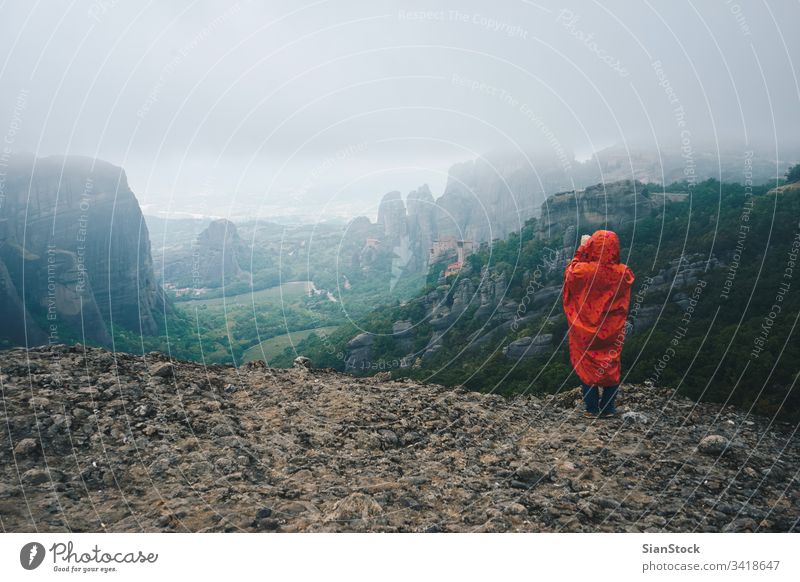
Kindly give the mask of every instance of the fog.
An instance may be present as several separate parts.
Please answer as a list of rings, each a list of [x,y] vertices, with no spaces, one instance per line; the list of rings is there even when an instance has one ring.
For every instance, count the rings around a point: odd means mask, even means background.
[[[797,2],[524,2],[332,2],[147,3],[100,0],[67,4],[11,2],[0,7],[0,130],[7,151],[96,156],[122,166],[146,212],[228,215],[323,214],[327,216],[373,215],[381,194],[391,190],[406,192],[427,181],[435,195],[443,191],[449,165],[496,150],[541,152],[543,158],[560,155],[582,159],[611,144],[634,148],[674,150],[687,142],[711,153],[762,148],[778,160],[800,137],[800,90],[794,63],[800,55],[796,26],[800,9]]]

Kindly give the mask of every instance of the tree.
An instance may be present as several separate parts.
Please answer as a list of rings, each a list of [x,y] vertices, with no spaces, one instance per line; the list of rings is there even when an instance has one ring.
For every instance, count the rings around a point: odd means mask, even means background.
[[[797,182],[795,181],[800,181],[800,163],[798,163],[788,169],[785,175],[788,183]]]

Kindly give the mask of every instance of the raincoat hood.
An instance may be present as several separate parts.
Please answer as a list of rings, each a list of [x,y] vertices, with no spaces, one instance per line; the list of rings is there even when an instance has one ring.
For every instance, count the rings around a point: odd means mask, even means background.
[[[606,230],[599,230],[594,233],[586,244],[585,249],[587,260],[591,262],[597,262],[605,264],[618,264],[620,261],[620,245],[618,236],[614,232]]]

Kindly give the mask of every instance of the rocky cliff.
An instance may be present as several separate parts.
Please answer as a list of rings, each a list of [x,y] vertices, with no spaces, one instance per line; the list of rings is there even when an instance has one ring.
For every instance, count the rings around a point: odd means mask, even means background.
[[[408,235],[408,227],[406,213],[406,208],[401,195],[400,191],[393,191],[384,195],[379,206],[377,223],[382,231],[382,237],[385,242],[396,242]]]
[[[650,216],[653,210],[676,199],[684,199],[682,194],[670,194],[666,196],[662,193],[653,194],[639,181],[623,180],[618,182],[602,183],[579,190],[561,192],[547,198],[542,206],[540,220],[538,225],[540,238],[546,239],[563,236],[569,227],[575,227],[576,233],[589,234],[598,229],[618,230],[634,222]]]
[[[522,161],[492,160],[480,159],[455,165],[449,171],[446,187],[442,195],[435,199],[428,186],[424,185],[408,194],[404,203],[400,192],[390,192],[383,197],[378,212],[378,231],[382,241],[397,247],[407,248],[410,255],[409,268],[422,271],[426,268],[432,242],[441,236],[473,241],[477,243],[505,237],[510,233],[519,230],[526,220],[536,215],[544,198],[540,184],[532,173],[531,168],[525,168]]]
[[[412,259],[410,269],[417,271],[427,270],[429,254],[433,241],[438,238],[438,231],[436,214],[437,210],[433,196],[427,184],[408,194],[406,201],[407,211],[408,230]]]
[[[207,228],[198,236],[195,251],[197,258],[197,273],[200,285],[212,287],[221,287],[225,282],[229,283],[246,277],[246,273],[241,265],[243,250],[243,246],[236,227],[233,223],[225,219],[220,219],[211,222]]]
[[[401,193],[397,191],[390,192],[384,195],[379,205],[377,221],[374,225],[365,216],[354,219],[348,227],[347,240],[359,240],[362,246],[358,256],[353,258],[353,264],[358,264],[364,272],[388,271],[394,283],[405,274],[423,272],[427,269],[429,252],[431,243],[436,237],[436,224],[434,200],[427,185],[423,185],[417,190],[409,193],[405,202]],[[389,264],[380,265],[382,261]]]
[[[236,224],[226,219],[218,219],[210,222],[192,241],[191,245],[174,245],[163,250],[163,254],[157,259],[157,270],[165,283],[179,288],[190,287],[194,289],[209,288],[217,288],[237,282],[249,280],[248,263],[250,257],[247,247],[240,238]]]
[[[165,308],[163,295],[154,278],[148,232],[137,201],[129,187],[123,170],[106,162],[81,157],[57,157],[39,158],[16,156],[8,168],[0,211],[0,282],[0,292],[7,314],[0,338],[19,345],[27,325],[27,340],[30,345],[67,337],[83,337],[102,344],[110,343],[108,331],[112,323],[136,332],[156,334],[156,317]]]
[[[579,162],[556,142],[551,143],[552,149],[522,152],[491,152],[481,158],[452,166],[445,190],[436,203],[440,211],[437,215],[439,233],[481,242],[504,237],[517,230],[529,219],[552,210],[544,201],[548,193],[578,188],[577,202],[572,200],[572,210],[582,210],[593,226],[605,223],[600,216],[613,216],[621,209],[625,221],[632,215],[633,205],[645,205],[638,209],[645,212],[647,204],[664,204],[664,198],[654,195],[649,201],[636,196],[628,199],[619,207],[605,206],[595,184],[628,184],[627,189],[636,180],[637,190],[645,183],[669,184],[686,180],[686,161],[678,150],[662,149],[655,151],[639,147],[633,148],[614,146],[600,150],[589,161]],[[741,151],[729,150],[706,154],[697,152],[694,169],[697,182],[713,177],[728,182],[739,182],[742,178],[742,166],[749,167],[754,185],[774,181],[776,164],[783,171],[788,167],[785,161],[775,160],[768,151],[758,151],[745,162]],[[614,220],[607,222],[609,228],[614,228]],[[795,152],[784,157],[792,160]]]
[[[0,525],[5,532],[108,531],[403,531],[436,532],[495,531],[734,531],[785,532],[795,530],[800,516],[800,492],[794,483],[800,452],[792,427],[727,407],[693,403],[666,390],[624,385],[620,394],[621,417],[594,422],[581,417],[576,390],[541,398],[522,396],[512,399],[419,383],[360,379],[303,367],[286,370],[270,369],[257,362],[239,369],[171,361],[155,353],[144,357],[58,345],[28,351],[17,349],[0,353],[4,405],[0,412]]]
[[[522,159],[481,159],[457,164],[450,169],[444,194],[436,200],[439,234],[477,242],[482,242],[505,237],[512,232],[518,231],[527,220],[537,215],[544,198],[542,183],[537,179],[534,168],[527,166]]]
[[[570,225],[579,227],[580,234],[591,229],[604,228],[615,229],[636,221],[667,203],[684,199],[686,194],[650,190],[646,184],[665,183],[685,180],[685,161],[679,152],[655,151],[610,147],[597,152],[589,161],[578,162],[559,145],[555,150],[530,152],[492,152],[479,158],[454,165],[449,169],[447,182],[442,195],[435,199],[426,185],[409,194],[404,203],[399,192],[385,194],[379,209],[378,226],[367,236],[376,237],[386,244],[384,250],[399,257],[404,269],[419,272],[426,270],[431,242],[440,237],[452,237],[480,243],[504,238],[517,231],[531,218],[542,216],[540,238],[559,238]],[[729,151],[716,156],[698,155],[695,179],[722,178],[726,181],[740,181],[742,164],[742,153]],[[770,155],[762,152],[752,158],[753,182],[758,184],[775,178],[775,166],[786,169],[786,163],[773,161]],[[361,259],[364,266],[368,267],[375,254],[374,248],[364,247]]]
[[[3,323],[3,328],[0,334],[0,341],[13,345],[37,345],[45,343],[47,339],[47,335],[37,324],[23,302],[21,293],[17,288],[4,262],[0,259],[0,319]]]

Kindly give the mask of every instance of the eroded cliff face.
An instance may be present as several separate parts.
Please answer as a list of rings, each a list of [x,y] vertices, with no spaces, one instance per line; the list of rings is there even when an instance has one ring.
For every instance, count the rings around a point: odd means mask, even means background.
[[[235,223],[227,219],[222,218],[210,221],[205,227],[199,224],[182,236],[181,243],[164,246],[155,256],[155,269],[166,288],[172,288],[198,290],[206,288],[215,289],[241,282],[251,283],[252,256],[250,241],[243,240]]]
[[[386,242],[395,242],[408,235],[408,228],[406,216],[406,208],[401,195],[400,191],[393,191],[384,195],[379,206],[377,224],[382,227],[384,240]]]
[[[57,157],[37,158],[17,156],[9,166],[0,207],[0,257],[8,274],[8,282],[0,292],[10,297],[14,315],[1,333],[4,340],[19,344],[25,308],[30,316],[28,340],[29,344],[42,343],[44,336],[55,342],[62,337],[83,337],[102,344],[110,343],[108,332],[111,323],[147,335],[158,333],[156,318],[164,306],[163,294],[154,277],[148,232],[138,202],[129,187],[123,170],[106,162],[80,157]]]
[[[394,282],[405,274],[423,272],[427,269],[429,253],[432,242],[437,237],[435,202],[428,186],[424,185],[409,194],[404,202],[401,192],[393,191],[384,195],[379,206],[377,222],[373,225],[368,218],[362,217],[353,220],[348,228],[348,238],[360,240],[363,245],[359,257],[353,260],[366,272],[374,269],[378,261],[389,259],[391,276]]]
[[[436,216],[436,208],[434,198],[427,184],[408,194],[406,202],[409,239],[413,258],[411,268],[416,271],[421,271],[427,269],[429,252],[433,242],[438,236],[438,232]]]
[[[198,237],[195,251],[197,255],[197,272],[201,286],[217,287],[240,280],[247,275],[240,262],[243,248],[236,226],[228,220],[220,219],[212,222]]]
[[[543,181],[531,159],[518,156],[493,156],[456,164],[450,168],[446,186],[442,195],[435,199],[427,184],[409,193],[404,201],[401,193],[396,191],[387,193],[380,203],[375,233],[384,250],[392,252],[403,269],[413,272],[425,271],[428,266],[432,242],[444,237],[470,241],[474,244],[505,238],[511,233],[520,230],[527,220],[538,215],[545,191],[555,183],[551,177]]]
[[[665,197],[654,192],[651,202],[640,197],[642,183],[657,182],[667,184],[685,179],[685,162],[679,151],[665,151],[632,150],[615,146],[598,151],[588,162],[577,162],[571,153],[560,149],[520,152],[493,152],[474,160],[454,165],[450,170],[446,187],[442,196],[436,199],[439,236],[450,236],[481,242],[505,238],[510,233],[519,230],[528,219],[542,215],[548,222],[547,212],[555,212],[553,226],[563,226],[569,212],[581,211],[588,227],[617,228],[621,223],[615,220],[629,221],[637,213],[646,214],[648,203],[663,204],[682,195],[674,193]],[[720,178],[724,181],[740,181],[742,165],[741,152],[730,151],[713,155],[697,155],[696,179]],[[776,164],[785,169],[785,163],[772,160],[769,154],[754,156],[753,183],[763,183],[774,178]],[[550,201],[562,202],[567,189],[586,188],[572,193],[577,196],[563,207],[550,208]],[[611,191],[607,196],[614,199],[612,205],[605,205],[603,187],[615,187],[628,195],[626,200]],[[562,236],[560,232],[553,232],[546,238]],[[563,192],[546,199],[547,194],[554,192]],[[606,186],[592,186],[601,182]],[[635,183],[637,194],[632,193]]]
[[[554,183],[552,177],[543,182],[531,160],[523,157],[496,156],[469,161],[452,166],[449,170],[447,184],[442,195],[435,198],[426,184],[409,193],[404,202],[401,192],[389,192],[383,198],[379,207],[376,234],[385,249],[389,249],[399,258],[405,269],[415,272],[423,271],[427,268],[431,246],[434,240],[444,237],[470,241],[475,244],[503,238],[521,229],[527,220],[538,215],[546,191]]]
[[[4,322],[0,335],[0,341],[13,345],[37,345],[46,342],[46,335],[38,326],[21,300],[21,296],[4,262],[0,259],[0,321]]]
[[[506,237],[509,233],[520,230],[527,220],[537,215],[539,207],[544,198],[542,187],[535,174],[534,168],[527,167],[519,160],[503,163],[499,160],[478,159],[453,166],[450,170],[446,187],[442,196],[436,200],[439,236],[453,236],[460,239],[483,242]]]
[[[661,193],[652,196],[641,182],[629,180],[602,183],[579,190],[558,193],[548,198],[542,206],[538,229],[539,237],[545,239],[560,237],[572,226],[581,234],[589,234],[599,229],[616,230],[623,226],[650,216],[652,211],[670,200]],[[680,197],[680,194],[671,194],[672,197]]]

